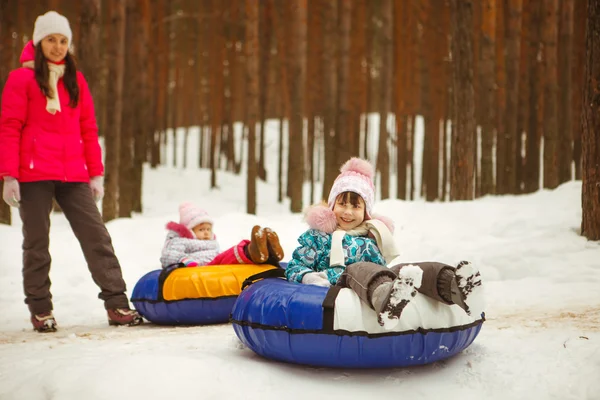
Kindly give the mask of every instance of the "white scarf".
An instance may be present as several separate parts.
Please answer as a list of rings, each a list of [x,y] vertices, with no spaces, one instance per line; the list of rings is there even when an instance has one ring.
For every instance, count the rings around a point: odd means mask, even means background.
[[[378,220],[368,220],[363,223],[351,231],[345,231],[338,228],[332,235],[330,257],[330,266],[345,266],[345,260],[342,241],[346,234],[353,236],[360,236],[372,233],[377,241],[377,245],[383,256],[387,264],[396,258],[399,254],[391,232],[383,222]]]
[[[51,96],[47,96],[46,110],[50,113],[54,115],[57,111],[61,111],[61,106],[57,88],[58,80],[64,75],[65,69],[65,64],[55,64],[48,62],[49,72],[49,85],[51,93],[50,92]]]

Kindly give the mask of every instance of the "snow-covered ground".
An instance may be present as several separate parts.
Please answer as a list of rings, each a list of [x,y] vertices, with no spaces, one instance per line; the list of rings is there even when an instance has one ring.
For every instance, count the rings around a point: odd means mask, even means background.
[[[465,258],[477,264],[485,280],[487,300],[487,319],[479,336],[466,351],[448,360],[423,367],[373,370],[351,370],[316,368],[278,363],[263,359],[241,345],[229,324],[192,327],[161,327],[150,324],[132,328],[108,326],[102,305],[76,240],[63,215],[53,215],[51,238],[53,296],[59,331],[51,335],[32,332],[22,294],[20,221],[16,213],[13,225],[0,227],[0,400],[54,399],[231,399],[333,399],[396,398],[429,399],[564,399],[600,400],[600,244],[578,236],[581,217],[581,182],[571,182],[554,190],[523,196],[488,197],[471,202],[432,203],[389,200],[377,202],[375,211],[396,219],[396,239],[405,261],[437,260],[453,264]],[[245,177],[218,172],[218,189],[209,191],[209,171],[166,167],[144,171],[144,214],[108,223],[130,292],[140,276],[157,267],[167,221],[178,219],[177,205],[187,199],[207,209],[216,219],[215,229],[223,249],[247,237],[254,223],[269,226],[278,232],[287,256],[291,255],[298,237],[306,228],[300,214],[290,214],[288,203],[276,203],[276,167],[271,168],[268,183],[258,182],[258,216],[245,214]],[[277,149],[275,134],[269,145]],[[189,149],[197,148],[196,141],[191,139]],[[271,156],[269,165],[277,161]]]

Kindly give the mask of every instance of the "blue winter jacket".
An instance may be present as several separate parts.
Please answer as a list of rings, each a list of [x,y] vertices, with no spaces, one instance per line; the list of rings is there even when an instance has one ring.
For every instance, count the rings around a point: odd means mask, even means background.
[[[334,285],[340,276],[345,270],[345,266],[341,266],[329,267],[332,235],[315,229],[310,229],[301,235],[298,240],[300,245],[294,252],[285,272],[288,281],[301,283],[304,275],[311,272],[318,272],[325,271],[331,284]],[[369,237],[345,235],[342,241],[342,245],[345,258],[345,265],[366,261],[385,266],[386,263],[379,249],[375,240]]]

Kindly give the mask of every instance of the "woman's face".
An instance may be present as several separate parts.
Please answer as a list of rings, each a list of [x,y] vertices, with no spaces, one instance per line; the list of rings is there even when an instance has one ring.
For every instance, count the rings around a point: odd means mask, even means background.
[[[336,220],[339,228],[345,231],[349,231],[357,227],[364,221],[365,209],[365,204],[363,199],[359,197],[357,204],[352,204],[349,199],[345,199],[343,195],[340,195],[336,200],[333,211],[336,217]]]
[[[66,56],[68,49],[68,39],[66,36],[59,34],[50,34],[42,39],[41,43],[42,51],[45,57],[50,61],[55,62],[59,62],[63,60]]]

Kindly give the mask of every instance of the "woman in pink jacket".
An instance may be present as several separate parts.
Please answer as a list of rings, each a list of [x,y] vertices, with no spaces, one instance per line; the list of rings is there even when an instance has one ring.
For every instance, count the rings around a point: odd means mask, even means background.
[[[32,41],[27,44],[21,57],[24,67],[10,72],[2,96],[0,119],[0,178],[4,179],[3,198],[10,206],[18,207],[23,225],[23,270],[25,301],[29,308],[34,329],[40,332],[56,331],[56,321],[52,313],[49,272],[50,268],[49,239],[50,217],[53,197],[58,202],[79,241],[94,281],[102,289],[98,297],[104,301],[110,325],[138,325],[143,321],[137,312],[130,309],[120,265],[115,255],[111,240],[95,202],[103,197],[103,167],[92,98],[86,80],[77,69],[74,58],[68,51],[72,36],[68,20],[52,10],[36,19]]]

